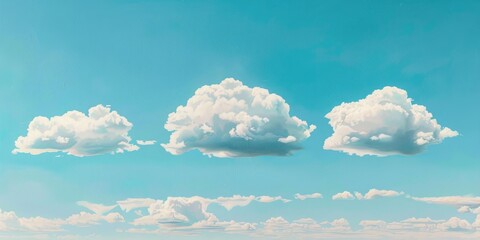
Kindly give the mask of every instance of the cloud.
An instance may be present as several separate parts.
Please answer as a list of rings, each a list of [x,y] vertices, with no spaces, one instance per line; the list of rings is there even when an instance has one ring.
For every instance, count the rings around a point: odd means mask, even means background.
[[[156,142],[156,140],[138,140],[135,142],[139,145],[154,145]]]
[[[264,155],[276,155],[280,156],[289,155],[294,151],[301,149],[300,142],[308,138],[316,126],[311,125],[295,116],[290,116],[290,107],[281,96],[269,93],[267,89],[257,87],[251,88],[239,81],[228,77],[219,84],[207,85],[197,89],[194,95],[188,100],[186,105],[177,107],[176,112],[170,113],[165,128],[172,132],[169,143],[161,145],[170,153],[177,155],[195,149],[209,156],[222,157],[248,157]]]
[[[295,199],[301,200],[310,199],[322,198],[323,197],[322,194],[318,193],[306,194],[303,195],[298,193],[296,194],[295,195]]]
[[[349,192],[347,191],[343,191],[345,192],[338,193],[332,196],[332,200],[347,200],[354,199],[354,196]]]
[[[148,215],[140,217],[134,220],[132,224],[137,226],[142,225],[174,224],[178,224],[181,226],[191,225],[196,222],[203,221],[218,221],[217,217],[211,213],[207,212],[207,208],[210,203],[208,199],[196,196],[192,197],[168,197],[165,201],[161,200],[158,200],[148,207]]]
[[[399,192],[392,190],[380,190],[373,188],[374,189],[370,189],[367,193],[363,195],[359,192],[355,192],[353,196],[351,192],[346,191],[336,194],[332,196],[332,200],[341,200],[350,199],[369,200],[379,197],[394,197],[399,196],[404,194],[403,192]]]
[[[370,189],[363,197],[363,199],[368,200],[378,197],[395,197],[403,194],[403,192],[399,192],[391,190],[386,190]]]
[[[95,214],[84,212],[79,212],[81,213],[71,215],[71,216],[66,219],[66,221],[69,225],[80,226],[93,225],[98,224],[102,221],[104,221],[110,223],[120,222],[124,222],[124,218],[120,213],[116,212],[109,213],[106,215]]]
[[[55,232],[64,231],[63,226],[85,226],[99,223],[101,221],[105,221],[109,223],[120,222],[124,220],[123,216],[118,213],[110,213],[105,216],[97,214],[82,212],[72,215],[66,219],[54,218],[52,219],[38,216],[34,217],[18,217],[13,211],[5,212],[0,209],[0,231],[9,232]]]
[[[457,217],[452,217],[447,220],[433,220],[429,218],[411,218],[407,219],[397,222],[387,222],[380,220],[363,220],[358,224],[363,227],[363,230],[370,230],[385,231],[401,233],[401,232],[408,233],[429,232],[427,233],[437,232],[441,233],[447,232],[470,231],[474,230],[473,226],[467,220],[461,219]]]
[[[318,222],[311,218],[304,218],[295,220],[291,222],[288,221],[282,217],[273,217],[263,222],[263,229],[260,230],[259,235],[274,236],[283,237],[281,238],[290,237],[299,238],[305,234],[311,234],[336,231],[341,232],[346,232],[350,231],[350,224],[346,219],[342,218],[334,220],[331,222],[326,221]]]
[[[442,196],[440,197],[411,197],[411,199],[431,204],[448,205],[456,207],[458,212],[463,213],[471,213],[475,214],[480,215],[480,197],[472,196]]]
[[[140,208],[144,208],[148,207],[154,203],[155,203],[156,200],[149,198],[127,198],[129,199],[118,201],[117,202],[117,203],[123,211],[129,212],[129,211]]]
[[[241,207],[249,205],[251,202],[255,200],[255,196],[251,195],[249,196],[245,196],[235,195],[231,197],[219,197],[215,200],[211,200],[211,202],[215,202],[228,210],[230,210],[234,207],[239,206]]]
[[[29,231],[38,232],[53,232],[62,231],[61,227],[64,223],[64,221],[60,219],[49,219],[41,217],[33,217],[29,218],[18,218],[19,225],[25,228]]]
[[[92,203],[85,201],[80,201],[76,203],[80,206],[82,206],[90,210],[96,214],[101,215],[110,211],[116,207],[117,205],[106,206],[106,205]]]
[[[110,107],[106,107],[102,105],[98,105],[89,109],[88,116],[81,112],[77,111],[69,111],[61,116],[56,116],[49,118],[41,116],[36,117],[29,123],[27,135],[18,137],[15,143],[15,148],[12,153],[27,153],[35,155],[50,152],[64,152],[71,155],[79,157],[97,155],[108,153],[121,153],[125,151],[135,151],[139,147],[130,143],[131,139],[128,134],[133,125],[124,117],[120,115],[115,111],[111,111]]]
[[[273,197],[269,196],[259,196],[254,199],[257,201],[263,203],[269,203],[277,201],[282,201],[284,203],[290,202],[291,200],[283,198],[284,197],[278,196]]]
[[[283,201],[283,197],[261,196],[247,196],[235,195],[231,197],[206,198],[198,196],[188,197],[169,197],[164,200],[158,200],[147,198],[130,198],[116,202],[121,209],[126,212],[138,209],[147,210],[148,215],[140,215],[130,214],[127,221],[121,213],[113,212],[112,205],[95,204],[83,201],[78,203],[98,213],[79,212],[65,219],[37,217],[19,217],[13,212],[4,211],[0,210],[0,237],[5,236],[10,239],[5,233],[12,233],[33,238],[34,234],[40,234],[45,239],[56,239],[60,236],[68,236],[75,233],[75,228],[82,228],[82,231],[94,234],[100,228],[91,226],[102,224],[102,234],[105,234],[104,229],[114,229],[119,238],[132,238],[131,234],[156,234],[160,236],[184,236],[197,237],[206,232],[211,233],[240,234],[248,238],[269,239],[463,239],[478,239],[480,235],[480,214],[472,222],[456,217],[452,217],[446,220],[434,220],[430,218],[409,218],[404,220],[388,222],[383,220],[363,220],[358,224],[360,228],[351,226],[348,220],[344,218],[338,218],[331,221],[318,221],[312,218],[305,218],[289,221],[282,217],[272,217],[262,222],[241,222],[233,220],[221,220],[213,213],[208,210],[209,205],[230,202],[237,206],[245,206],[254,201],[262,202]],[[473,201],[465,200],[457,201],[452,205],[471,203]],[[91,235],[87,236],[77,235],[73,238],[91,239]],[[224,235],[225,239],[232,235]],[[381,189],[373,192],[382,192]],[[130,235],[121,235],[128,232]]]
[[[407,97],[407,91],[394,87],[385,87],[380,90],[376,90],[365,98],[356,102],[344,103],[335,107],[326,116],[335,133],[324,141],[324,149],[340,151],[350,154],[355,154],[360,156],[369,155],[385,156],[399,154],[409,155],[416,154],[424,150],[424,148],[430,144],[440,143],[445,138],[458,136],[458,132],[452,130],[446,127],[442,128],[428,111],[425,106],[412,104],[412,99]]]
[[[210,228],[220,228],[229,231],[234,231],[242,229],[251,230],[256,226],[248,223],[226,221],[221,221],[212,213],[208,211],[208,207],[212,204],[217,204],[228,210],[238,207],[244,207],[255,201],[265,203],[270,203],[276,201],[286,202],[291,201],[280,196],[273,197],[269,196],[257,196],[250,195],[248,196],[234,195],[230,197],[205,198],[200,196],[186,197],[169,197],[165,200],[141,199],[129,199],[121,201],[117,201],[121,208],[127,211],[137,208],[146,207],[149,214],[135,218],[131,225],[138,226],[155,226],[162,225],[162,229],[179,230]],[[137,228],[135,231],[139,231]]]
[[[441,197],[412,197],[413,200],[434,204],[451,205],[460,207],[463,206],[475,206],[480,205],[480,197],[468,196],[443,196]]]

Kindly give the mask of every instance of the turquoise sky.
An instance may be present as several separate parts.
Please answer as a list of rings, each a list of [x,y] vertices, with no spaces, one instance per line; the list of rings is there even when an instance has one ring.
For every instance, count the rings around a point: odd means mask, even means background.
[[[312,218],[319,222],[346,218],[353,232],[361,231],[360,220],[400,221],[411,217],[447,220],[456,216],[473,224],[477,215],[470,213],[459,213],[456,208],[463,204],[429,204],[409,197],[463,196],[472,198],[480,207],[480,156],[478,152],[480,141],[480,94],[480,2],[475,1],[4,1],[0,2],[0,210],[14,212],[20,217],[68,218],[72,214],[88,210],[76,203],[82,201],[110,205],[127,198],[203,197],[212,199],[223,196],[280,196],[292,202],[253,203],[228,211],[217,204],[207,208],[221,220],[258,223],[280,216],[289,221],[302,218]],[[230,158],[208,157],[196,150],[177,155],[169,154],[159,143],[168,143],[171,132],[164,128],[168,115],[187,102],[201,86],[216,84],[229,77],[241,80],[245,86],[264,88],[282,97],[290,106],[290,114],[317,126],[310,137],[301,142],[302,149],[289,156],[265,156]],[[360,156],[323,149],[324,141],[334,133],[325,115],[343,102],[355,102],[386,86],[395,86],[405,90],[415,103],[424,106],[442,126],[458,131],[459,136],[428,146],[416,155]],[[60,153],[29,154],[25,153],[12,154],[17,137],[26,136],[29,123],[36,116],[54,117],[75,109],[84,113],[98,104],[108,105],[134,125],[128,134],[133,140],[156,140],[155,145],[141,146],[137,151],[81,157]],[[101,223],[88,228],[65,226],[61,232],[47,233],[51,236],[76,235],[87,238],[92,232],[104,239],[156,239],[157,235],[122,233],[115,229],[127,229],[135,214],[125,214],[125,223]],[[344,191],[365,193],[374,188],[405,193],[399,196],[360,200],[332,201],[332,195]],[[196,236],[158,233],[167,239],[215,239],[236,238],[249,239],[249,235],[202,231]],[[15,236],[31,240],[43,231],[24,232],[4,231],[0,228],[0,238]],[[323,198],[295,200],[294,194],[322,193]],[[467,238],[479,233],[474,226],[466,234]]]

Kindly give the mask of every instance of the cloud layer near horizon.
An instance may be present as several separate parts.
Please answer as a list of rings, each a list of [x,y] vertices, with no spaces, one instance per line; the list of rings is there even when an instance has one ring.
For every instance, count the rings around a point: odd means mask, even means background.
[[[196,149],[204,154],[219,157],[247,157],[263,155],[276,155],[280,156],[289,155],[295,150],[301,149],[300,142],[308,138],[315,127],[295,116],[290,116],[290,107],[281,96],[269,93],[267,89],[257,87],[251,88],[232,78],[227,78],[219,84],[207,85],[197,89],[194,95],[188,100],[186,105],[177,107],[176,112],[170,113],[165,128],[172,132],[169,143],[161,144],[167,151],[175,155]]]
[[[115,205],[106,205],[82,201],[76,203],[90,210],[73,214],[65,218],[25,217],[18,217],[14,211],[0,211],[0,234],[9,233],[35,237],[27,234],[42,234],[43,238],[54,239],[61,239],[76,230],[95,234],[99,224],[104,229],[115,229],[115,233],[131,238],[133,234],[157,234],[151,236],[191,236],[209,232],[236,234],[250,238],[271,239],[287,238],[324,239],[370,239],[374,238],[391,239],[419,238],[424,239],[477,239],[480,235],[480,212],[468,212],[476,215],[475,219],[469,220],[455,216],[444,219],[432,219],[428,217],[413,217],[397,221],[387,221],[376,219],[363,219],[358,224],[351,225],[347,219],[340,216],[332,220],[317,221],[321,216],[306,217],[289,220],[281,216],[271,216],[262,221],[246,222],[231,220],[222,220],[208,208],[212,204],[217,204],[229,209],[235,206],[240,207],[245,207],[253,201],[269,203],[274,199],[287,202],[283,197],[234,195],[230,197],[205,198],[200,196],[186,197],[167,197],[166,199],[132,198],[116,201]],[[409,197],[409,199],[430,203],[443,204],[458,206],[466,204],[473,206],[478,205],[478,197],[445,196],[441,197],[417,198]],[[371,199],[373,195],[384,196],[394,196],[393,190],[370,190],[363,199]],[[80,239],[92,239],[91,235],[76,237]],[[297,197],[298,203],[303,202]],[[134,214],[128,212],[135,210]]]
[[[457,136],[458,132],[452,130],[446,127],[439,125],[431,113],[427,111],[426,107],[421,105],[412,104],[412,99],[408,97],[407,92],[399,88],[387,86],[380,90],[376,90],[365,98],[356,102],[344,103],[333,108],[326,116],[334,132],[324,143],[324,149],[340,151],[350,154],[355,154],[360,156],[369,155],[385,156],[389,155],[402,154],[409,155],[416,154],[424,150],[424,148],[430,144],[440,143],[443,139]]]
[[[16,139],[14,153],[27,153],[35,155],[50,152],[64,152],[71,155],[80,157],[104,154],[109,153],[121,153],[125,151],[135,151],[139,147],[130,143],[131,139],[128,134],[133,125],[124,117],[120,115],[115,111],[111,111],[110,107],[101,105],[97,105],[89,109],[88,115],[78,111],[69,111],[62,115],[49,118],[41,116],[35,117],[29,124],[26,136],[21,136]]]

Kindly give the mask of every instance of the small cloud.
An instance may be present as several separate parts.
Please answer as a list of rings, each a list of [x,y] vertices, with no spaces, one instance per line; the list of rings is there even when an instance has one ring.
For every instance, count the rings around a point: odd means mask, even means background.
[[[156,140],[138,140],[135,142],[139,145],[154,145],[156,142]]]
[[[332,200],[349,200],[354,199],[354,197],[350,192],[346,191],[343,192],[339,193],[338,193],[332,196]]]
[[[91,203],[86,201],[80,201],[76,203],[78,204],[78,205],[86,208],[95,213],[99,215],[103,215],[103,214],[108,212],[115,208],[118,205],[105,206],[107,205]]]
[[[374,188],[372,189],[371,189],[365,194],[364,195],[358,192],[354,192],[354,194],[350,193],[351,192],[346,191],[339,193],[336,194],[332,196],[332,200],[347,200],[347,199],[351,200],[357,198],[355,199],[362,200],[370,200],[379,197],[394,197],[399,196],[404,194],[403,192],[399,192],[392,190],[379,190]]]
[[[363,197],[363,199],[368,200],[378,197],[395,197],[404,194],[403,192],[399,192],[391,190],[386,190],[370,189]]]
[[[312,199],[322,198],[323,197],[322,194],[318,193],[306,194],[302,194],[296,193],[295,195],[295,199],[301,200]]]

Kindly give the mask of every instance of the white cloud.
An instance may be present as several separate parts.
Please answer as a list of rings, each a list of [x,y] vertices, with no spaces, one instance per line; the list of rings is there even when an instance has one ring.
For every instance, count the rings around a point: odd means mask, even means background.
[[[123,211],[129,212],[129,211],[140,208],[144,208],[148,207],[154,203],[155,203],[156,200],[149,198],[127,198],[129,199],[118,201],[117,202],[117,203]]]
[[[420,201],[433,204],[449,205],[458,206],[456,207],[468,206],[472,207],[473,206],[480,206],[480,197],[468,196],[444,196],[440,197],[412,197],[413,200]]]
[[[377,197],[394,197],[399,196],[404,194],[403,192],[399,192],[392,190],[381,190],[373,188],[363,195],[359,192],[355,192],[353,196],[350,192],[346,191],[333,195],[332,198],[334,200],[356,199],[363,200],[369,200],[373,199]]]
[[[219,197],[213,201],[229,210],[237,206],[242,207],[243,207],[250,204],[251,202],[255,200],[255,196],[251,195],[249,196],[245,196],[235,195],[231,197]]]
[[[393,233],[396,232],[397,234],[401,232],[410,234],[414,233],[425,232],[431,233],[440,232],[438,233],[447,232],[470,231],[474,230],[471,224],[467,221],[463,219],[457,217],[453,217],[447,220],[433,220],[429,218],[411,218],[407,219],[397,222],[387,222],[380,220],[363,220],[358,224],[363,227],[364,230],[374,230],[385,231]]]
[[[338,193],[332,196],[332,200],[347,200],[354,199],[354,196],[349,192],[347,191],[343,191],[345,192]]]
[[[295,150],[301,149],[300,142],[308,138],[315,128],[314,124],[310,125],[294,116],[290,117],[290,108],[283,98],[278,95],[269,93],[267,89],[257,87],[251,88],[232,78],[227,78],[219,84],[204,86],[198,89],[192,97],[188,100],[186,105],[177,107],[176,112],[170,113],[165,128],[172,132],[169,143],[161,145],[169,152],[176,155],[192,150],[197,149],[204,154],[219,157],[244,157],[264,155],[289,155]]]
[[[386,190],[370,189],[363,197],[363,199],[369,200],[378,197],[395,197],[403,194],[403,192],[399,192],[391,190]]]
[[[29,231],[40,232],[51,232],[62,231],[62,228],[61,228],[64,223],[64,221],[60,219],[49,219],[41,217],[33,217],[29,218],[19,218],[18,220],[20,225],[24,227]]]
[[[130,143],[131,139],[128,134],[133,125],[124,117],[109,108],[102,105],[98,105],[89,109],[88,116],[81,112],[77,111],[69,111],[61,116],[56,116],[49,118],[41,116],[36,117],[29,123],[27,135],[18,137],[15,143],[15,148],[12,153],[27,153],[35,155],[50,152],[64,152],[79,157],[96,155],[108,153],[121,153],[125,151],[135,151],[139,147]]]
[[[333,108],[325,117],[329,119],[329,123],[334,131],[333,135],[324,141],[324,149],[342,151],[349,154],[355,154],[360,156],[371,155],[384,156],[398,154],[404,154],[409,155],[421,152],[427,145],[442,142],[443,139],[457,136],[458,132],[452,130],[446,127],[442,128],[428,111],[425,106],[412,104],[412,99],[407,97],[407,91],[394,87],[386,87],[380,90],[376,90],[365,98],[356,102],[344,103]]]
[[[135,142],[139,145],[154,145],[156,142],[156,140],[138,140]]]
[[[148,215],[140,217],[134,220],[132,224],[137,226],[142,225],[174,224],[180,224],[180,226],[191,225],[194,223],[205,220],[206,221],[217,221],[216,216],[211,213],[207,212],[207,208],[210,203],[208,199],[196,196],[187,198],[185,197],[169,197],[164,201],[158,200],[148,207]]]
[[[304,218],[295,220],[291,222],[288,221],[282,217],[273,217],[262,223],[263,227],[258,234],[261,235],[282,237],[283,238],[288,237],[297,239],[302,239],[306,236],[312,237],[311,234],[315,234],[325,232],[333,232],[337,231],[342,233],[350,231],[350,224],[346,219],[342,218],[334,220],[331,222],[326,221],[318,222],[311,218]]]
[[[462,206],[457,209],[459,213],[467,213],[471,211],[471,208],[467,206]]]
[[[92,203],[85,201],[78,201],[77,204],[86,208],[99,215],[103,215],[103,214],[108,212],[115,208],[117,205],[106,206],[106,205]]]
[[[277,201],[281,201],[285,203],[290,202],[291,200],[283,198],[284,197],[278,196],[273,197],[269,196],[259,196],[254,199],[257,201],[263,203],[269,203]]]
[[[448,231],[465,231],[472,230],[472,228],[471,224],[467,221],[463,219],[461,219],[457,217],[453,217],[448,220],[447,221],[440,224],[438,226],[440,229]]]
[[[322,198],[323,197],[322,194],[318,193],[306,194],[301,194],[297,193],[296,195],[295,193],[295,199],[301,200],[310,199]]]
[[[116,212],[109,213],[106,215],[95,214],[84,212],[79,212],[81,213],[71,215],[71,216],[66,219],[66,222],[70,225],[80,226],[91,225],[99,224],[102,220],[103,221],[110,223],[120,222],[124,222],[124,217],[120,214]]]

